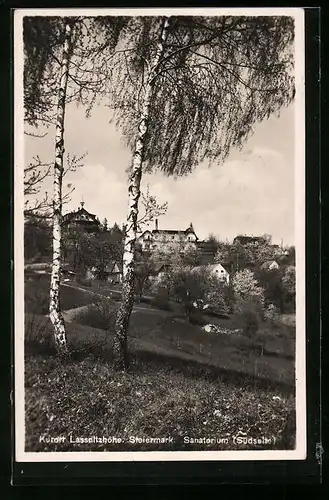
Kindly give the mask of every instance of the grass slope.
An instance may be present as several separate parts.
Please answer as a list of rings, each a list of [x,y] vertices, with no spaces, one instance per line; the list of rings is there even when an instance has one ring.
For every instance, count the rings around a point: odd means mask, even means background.
[[[208,364],[204,358],[162,345],[156,345],[151,338],[133,338],[130,345],[131,368],[128,374],[117,373],[112,369],[111,352],[111,336],[108,332],[72,323],[67,325],[68,335],[72,358],[63,364],[54,355],[50,326],[46,324],[44,319],[33,317],[34,325],[26,334],[25,390],[27,451],[52,451],[181,450],[215,449],[219,450],[289,448],[294,447],[294,400],[293,387],[276,380],[256,377],[240,362],[240,371],[233,365],[225,367],[221,366],[223,358],[216,364]],[[86,438],[118,437],[124,441],[120,443],[77,443],[79,437]],[[173,443],[132,443],[133,438],[162,438],[167,436],[173,439]],[[205,439],[216,441],[202,444],[184,442],[187,437]],[[50,436],[63,436],[63,443],[47,443],[43,440]],[[243,442],[246,437],[257,440],[261,438],[272,439],[271,443]],[[242,442],[238,445],[232,440],[239,435]]]

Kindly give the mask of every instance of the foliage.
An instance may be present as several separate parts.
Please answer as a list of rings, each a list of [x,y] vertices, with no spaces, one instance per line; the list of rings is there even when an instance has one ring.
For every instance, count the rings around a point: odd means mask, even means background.
[[[166,202],[162,204],[159,203],[155,195],[151,195],[149,185],[147,185],[146,191],[141,193],[141,202],[142,208],[140,216],[137,222],[138,228],[141,231],[143,227],[146,227],[156,218],[166,214],[168,207],[168,203]]]
[[[264,312],[264,318],[269,321],[273,323],[277,321],[278,319],[278,313],[275,304],[270,304],[268,305]]]
[[[162,310],[169,311],[171,308],[170,300],[170,296],[169,292],[167,288],[163,286],[157,286],[157,287],[154,292],[154,296],[152,300],[152,305]]]
[[[227,315],[231,313],[232,307],[232,298],[231,287],[224,284],[218,280],[217,276],[209,274],[207,283],[208,287],[207,292],[205,298],[206,303],[211,306],[211,310],[218,312],[222,314]]]
[[[170,25],[167,43],[156,73],[148,124],[147,143],[144,155],[145,169],[158,168],[168,174],[180,175],[188,173],[203,160],[224,160],[232,147],[239,147],[247,138],[252,131],[254,124],[279,111],[281,107],[290,103],[294,94],[292,70],[292,44],[294,36],[293,18],[280,16],[260,17],[207,17],[173,16],[169,18]],[[128,19],[126,29],[123,33],[123,47],[131,49],[116,54],[114,59],[113,78],[117,83],[112,93],[110,105],[114,110],[128,144],[133,147],[140,118],[140,106],[143,101],[145,80],[148,74],[160,35],[163,19],[158,17],[137,17]]]
[[[91,327],[113,332],[115,327],[115,321],[117,310],[117,305],[112,301],[106,298],[99,298],[96,300],[85,309],[79,312],[75,317],[75,321],[81,324],[91,326]]]
[[[206,311],[209,306],[214,310],[224,313],[228,313],[228,306],[224,289],[225,287],[216,276],[211,274],[207,267],[190,268],[187,266],[177,266],[169,272],[165,274],[154,286],[154,290],[166,290],[167,295],[171,300],[180,304],[187,317],[193,322],[198,321],[201,325],[202,321],[202,313]]]
[[[29,312],[33,315],[44,315],[48,314],[49,310],[49,291],[37,286],[40,279],[35,281],[36,286],[31,287],[29,283],[25,284],[24,297],[24,304],[25,312]]]
[[[205,241],[211,246],[212,250],[213,253],[216,254],[221,244],[220,240],[212,233],[210,233]]]
[[[264,269],[260,268],[255,268],[254,272],[255,276],[260,284],[264,289],[265,301],[267,305],[273,304],[282,312],[284,312],[284,294],[282,282],[282,268],[269,270]]]
[[[236,304],[236,308],[235,310],[236,316],[240,319],[242,326],[243,331],[245,335],[251,338],[255,338],[255,335],[259,328],[260,324],[260,311],[258,306],[253,302],[249,300],[240,300]]]
[[[51,259],[52,253],[51,245],[52,237],[52,228],[47,220],[34,214],[27,218],[24,224],[24,256],[25,260],[47,260]]]
[[[181,267],[185,267],[192,268],[201,264],[201,253],[199,249],[191,245],[186,245],[186,241],[183,238],[179,241],[166,243],[163,247],[157,248],[152,252],[152,256],[154,263],[158,266],[163,265],[167,265],[172,268]]]
[[[104,279],[105,274],[107,267],[112,263],[117,262],[121,262],[122,258],[122,241],[123,235],[119,228],[113,227],[106,231],[102,231],[94,233],[89,233],[79,227],[64,227],[62,236],[63,244],[63,253],[64,261],[70,264],[74,271],[80,272],[84,274],[87,268],[96,267],[98,279]]]
[[[254,273],[248,269],[244,269],[246,270],[239,271],[233,276],[232,285],[234,292],[235,306],[237,310],[241,307],[241,304],[245,304],[247,302],[254,305],[259,311],[263,310],[265,300],[264,295],[264,289],[260,286],[258,282],[255,278]]]
[[[265,262],[275,260],[280,260],[277,247],[272,244],[269,236],[264,235],[262,239],[260,239],[254,243],[250,243],[242,244],[238,241],[234,241],[233,243],[227,242],[221,242],[219,243],[217,252],[215,256],[215,262],[218,262],[222,264],[228,264],[232,268],[236,270],[243,269],[247,267],[261,267]]]
[[[47,191],[44,191],[44,181],[52,175],[53,162],[42,162],[40,158],[37,154],[33,159],[24,169],[24,215],[30,217],[37,217],[47,219],[51,219],[52,207],[52,200]],[[74,172],[79,168],[83,167],[83,161],[87,153],[79,156],[67,153],[64,162],[63,178],[69,172]],[[62,205],[67,204],[71,199],[71,195],[75,189],[71,183],[67,183],[64,187],[62,195]]]
[[[95,99],[108,92],[110,83],[109,78],[111,72],[110,59],[117,44],[121,30],[126,22],[126,18],[121,16],[87,17],[37,16],[23,16],[24,65],[24,97],[25,119],[26,123],[35,127],[44,126],[48,128],[54,125],[56,109],[58,69],[61,63],[61,50],[64,39],[64,27],[67,22],[71,25],[72,35],[69,75],[66,103],[75,102],[84,105],[88,114],[95,103]]]
[[[35,125],[37,121],[37,117],[48,112],[53,103],[54,96],[57,86],[57,75],[53,63],[54,63],[53,54],[60,58],[60,53],[64,40],[63,36],[64,32],[62,19],[58,17],[36,17],[24,16],[23,23],[24,53],[24,105],[26,116],[26,120],[30,123]]]
[[[284,292],[285,304],[285,308],[287,312],[291,311],[295,311],[295,307],[296,307],[295,303],[296,285],[296,273],[295,266],[288,266],[286,269],[282,278],[282,283]]]
[[[101,230],[104,231],[108,231],[108,223],[107,218],[104,218],[102,223],[101,226]]]
[[[288,246],[290,247],[286,248],[284,262],[286,265],[295,266],[296,264],[295,246]]]
[[[135,272],[135,276],[136,284],[135,288],[136,294],[142,296],[149,283],[149,278],[155,273],[155,269],[156,265],[155,266],[154,260],[152,256],[149,252],[144,251],[140,248],[136,248],[135,259],[136,259]]]
[[[234,293],[234,309],[237,316],[241,319],[243,327],[244,333],[248,336],[254,337],[259,327],[260,321],[262,319],[265,300],[264,293],[264,289],[259,284],[255,278],[254,274],[248,269],[243,270],[238,272],[233,276],[232,285]]]
[[[286,293],[290,295],[295,295],[296,283],[296,277],[295,266],[288,266],[286,269],[284,274],[282,278],[282,282]]]
[[[283,313],[288,312],[293,312],[295,309],[295,270],[294,266],[288,266],[281,264],[279,269],[266,270],[261,268],[255,269],[255,276],[264,289],[265,301],[267,305],[274,304],[279,311]]]

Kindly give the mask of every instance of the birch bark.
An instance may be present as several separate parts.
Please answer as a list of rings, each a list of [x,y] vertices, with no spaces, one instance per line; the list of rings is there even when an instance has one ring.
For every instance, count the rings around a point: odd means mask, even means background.
[[[154,58],[151,62],[145,80],[144,95],[142,98],[140,120],[136,140],[132,166],[129,178],[128,192],[129,204],[127,219],[123,258],[123,273],[122,294],[121,303],[118,311],[116,323],[116,330],[113,345],[114,365],[117,370],[124,371],[127,369],[127,339],[129,322],[134,302],[135,276],[135,249],[137,232],[138,204],[140,196],[140,188],[142,173],[143,156],[145,147],[145,138],[148,128],[148,121],[150,108],[157,71],[163,55],[170,25],[170,18],[164,18],[161,29],[161,33]]]
[[[68,351],[65,327],[60,308],[60,285],[61,263],[61,233],[62,211],[62,181],[63,175],[64,135],[65,104],[68,76],[69,63],[71,47],[71,38],[72,28],[70,23],[66,23],[65,28],[65,36],[60,74],[60,81],[58,95],[55,146],[55,158],[53,174],[53,234],[52,238],[53,250],[53,256],[50,289],[50,303],[49,307],[50,319],[54,328],[54,334],[56,346],[60,355],[66,355]]]

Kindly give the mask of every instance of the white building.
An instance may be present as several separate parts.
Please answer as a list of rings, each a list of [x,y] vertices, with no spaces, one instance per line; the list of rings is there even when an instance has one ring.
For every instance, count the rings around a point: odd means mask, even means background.
[[[159,230],[157,219],[155,222],[155,229],[145,231],[139,236],[138,240],[141,245],[143,250],[147,250],[152,251],[158,249],[170,249],[172,245],[181,247],[183,249],[192,248],[196,248],[196,244],[198,239],[191,222],[190,226],[185,230]]]
[[[212,274],[218,277],[220,281],[228,285],[229,283],[230,276],[229,274],[223,266],[219,263],[215,264],[209,264],[204,267],[209,270]],[[198,266],[193,269],[197,270],[201,269],[201,266]]]
[[[207,266],[207,268],[211,270],[211,272],[217,276],[220,280],[220,281],[225,282],[228,286],[229,282],[230,276],[229,274],[223,266],[219,263],[215,264],[212,264]]]
[[[279,264],[274,260],[272,261],[268,261],[262,264],[261,268],[269,271],[274,270],[280,269],[278,268],[280,267]]]

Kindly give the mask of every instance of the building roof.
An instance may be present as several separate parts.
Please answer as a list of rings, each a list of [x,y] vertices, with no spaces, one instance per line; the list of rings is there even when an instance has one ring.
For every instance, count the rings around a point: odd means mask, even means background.
[[[254,243],[258,242],[265,243],[265,238],[261,236],[240,235],[239,235],[235,237],[233,241],[234,243],[237,242],[243,245],[246,244],[250,243]]]
[[[226,270],[223,265],[219,263],[214,263],[216,264],[209,264],[207,267],[211,269],[214,269],[219,266],[220,267],[226,272],[228,273],[226,274],[229,274]]]
[[[160,234],[167,235],[176,235],[185,236],[190,233],[193,233],[196,237],[197,240],[198,238],[194,230],[191,226],[185,230],[179,230],[159,229],[155,229],[149,230],[149,229],[145,231],[139,236],[143,237],[146,233],[150,233],[153,235],[162,235]]]
[[[112,262],[107,265],[104,270],[107,273],[121,273],[122,271],[122,264],[117,262]]]
[[[193,270],[198,270],[203,269],[205,268],[209,270],[213,270],[217,268],[219,265],[229,276],[229,274],[226,270],[222,264],[218,263],[214,264],[201,265],[193,267]]]
[[[84,205],[82,201],[81,206],[78,210],[74,211],[68,213],[63,216],[63,222],[67,223],[74,222],[80,222],[89,224],[91,223],[98,226],[100,223],[95,214],[93,214],[87,211],[84,207]]]

